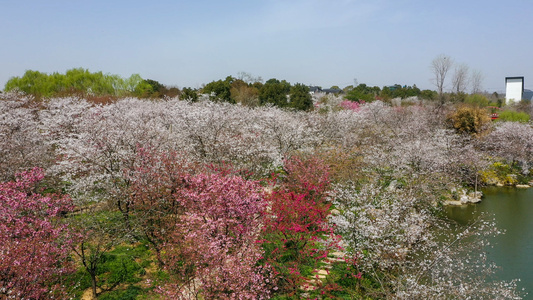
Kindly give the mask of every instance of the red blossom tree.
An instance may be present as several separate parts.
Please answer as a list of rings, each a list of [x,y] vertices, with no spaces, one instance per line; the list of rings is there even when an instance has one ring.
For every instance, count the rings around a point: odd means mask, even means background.
[[[43,171],[38,168],[17,175],[17,181],[0,183],[0,299],[33,299],[60,298],[65,295],[65,287],[61,285],[65,275],[73,271],[71,261],[68,259],[72,243],[77,239],[66,224],[61,223],[61,218],[73,209],[70,198],[66,196],[50,195],[44,196],[38,192],[37,184],[44,178]]]
[[[279,291],[294,295],[304,283],[307,277],[302,272],[303,265],[317,267],[320,261],[326,258],[330,248],[337,247],[337,238],[333,233],[333,228],[328,222],[330,204],[326,202],[326,193],[329,187],[329,176],[328,167],[319,159],[313,157],[305,158],[293,157],[285,161],[286,178],[279,188],[268,195],[266,199],[271,208],[265,212],[264,225],[262,229],[262,245],[265,250],[264,263],[271,265],[280,287]]]

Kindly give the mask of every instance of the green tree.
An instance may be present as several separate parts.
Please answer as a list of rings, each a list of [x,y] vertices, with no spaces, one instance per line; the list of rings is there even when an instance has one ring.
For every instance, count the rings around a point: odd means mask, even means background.
[[[235,103],[234,99],[231,98],[231,84],[235,79],[229,75],[225,80],[220,80],[211,82],[205,85],[202,92],[210,95],[210,100],[215,101],[220,101],[232,103]]]
[[[347,92],[346,97],[348,99],[354,101],[361,101],[370,102],[374,101],[376,96],[380,94],[381,90],[380,88],[376,86],[372,87],[368,86],[365,84],[359,84],[358,86],[354,88]]]
[[[488,106],[489,104],[489,100],[484,95],[478,94],[467,95],[464,101],[465,103],[476,106],[483,107]]]
[[[402,86],[398,84],[396,84],[392,86],[384,86],[380,93],[380,97],[386,99],[399,98],[403,99],[411,97],[420,96],[421,92],[419,88],[416,87],[416,85],[410,86],[405,86],[407,85]]]
[[[342,89],[345,93],[347,93],[352,90],[353,90],[354,86],[353,85],[349,85],[345,87]]]
[[[309,92],[309,87],[299,83],[298,83],[290,88],[289,99],[289,106],[298,110],[310,110],[313,106],[312,98]]]
[[[422,90],[420,93],[420,98],[428,100],[436,100],[438,96],[438,94],[437,92],[432,90],[429,90],[425,89],[427,90]]]
[[[259,99],[261,105],[272,104],[279,107],[286,107],[288,104],[287,95],[290,91],[291,86],[288,82],[284,80],[280,81],[278,79],[272,78],[265,82],[259,91]]]
[[[53,85],[50,81],[47,74],[37,71],[27,70],[22,77],[13,77],[6,83],[5,87],[5,91],[10,91],[17,90],[26,94],[33,95],[37,97],[47,97],[53,94]]]
[[[450,101],[454,103],[459,103],[466,102],[467,96],[468,95],[463,92],[453,93],[453,92],[449,94],[448,95],[449,102]]]
[[[144,83],[150,86],[150,94],[145,96],[148,97],[159,98],[164,96],[167,93],[168,89],[162,84],[155,80],[150,79],[146,79],[145,81],[144,79]]]
[[[194,102],[198,101],[199,96],[196,90],[188,87],[184,87],[181,92],[180,99],[188,101]]]
[[[146,97],[152,93],[152,86],[146,82],[142,78],[139,74],[132,74],[125,82],[125,90],[126,94],[131,94],[138,97]]]
[[[91,92],[94,86],[96,79],[88,70],[81,68],[75,68],[66,71],[65,78],[64,87],[70,92],[78,93],[82,93]]]
[[[6,91],[16,90],[39,98],[46,97],[62,96],[74,94],[97,96],[128,96],[132,95],[142,97],[149,95],[153,90],[151,85],[137,74],[135,74],[128,78],[124,79],[117,75],[108,75],[101,72],[91,73],[89,70],[81,68],[75,68],[67,70],[65,74],[55,73],[49,75],[38,71],[29,70],[21,77],[13,77],[6,83],[5,88]]]

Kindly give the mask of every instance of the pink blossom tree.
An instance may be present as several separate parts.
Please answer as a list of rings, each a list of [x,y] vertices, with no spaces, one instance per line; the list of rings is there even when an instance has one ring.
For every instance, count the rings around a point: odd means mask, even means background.
[[[259,216],[265,207],[258,184],[233,175],[215,174],[199,174],[188,179],[189,188],[177,192],[176,199],[184,208],[184,213],[178,221],[169,241],[164,248],[165,268],[173,274],[178,275],[176,283],[164,287],[168,295],[175,299],[191,299],[191,295],[198,295],[210,299],[268,299],[267,281],[269,268],[256,265],[262,256],[260,246],[256,242],[259,232]]]
[[[131,182],[132,219],[136,220],[140,230],[156,251],[161,267],[170,273],[172,280],[160,288],[161,294],[172,299],[195,299],[199,298],[236,299],[257,299],[268,298],[267,281],[269,277],[268,266],[259,266],[258,262],[262,256],[262,251],[256,241],[260,232],[261,216],[265,206],[261,187],[258,182],[247,180],[237,175],[231,169],[202,167],[188,161],[175,152],[164,153],[151,149],[140,149],[139,154],[142,158],[138,166],[128,177]]]
[[[73,271],[72,261],[69,260],[71,245],[77,240],[77,235],[72,232],[62,220],[65,214],[71,212],[73,208],[71,199],[67,196],[49,195],[44,196],[39,193],[38,183],[44,179],[43,169],[36,168],[30,171],[17,174],[17,181],[0,183],[0,242],[0,295],[1,299],[33,299],[60,298],[64,297],[67,289],[63,284],[66,275]]]

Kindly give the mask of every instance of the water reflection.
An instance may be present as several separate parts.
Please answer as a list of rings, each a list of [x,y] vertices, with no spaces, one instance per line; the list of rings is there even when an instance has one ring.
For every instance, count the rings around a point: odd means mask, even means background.
[[[527,189],[521,189],[502,187],[491,187],[483,190],[485,197],[481,203],[464,206],[446,208],[447,215],[464,227],[482,214],[486,213],[493,216],[497,227],[506,233],[489,239],[492,246],[486,248],[489,258],[502,268],[497,273],[498,279],[508,280],[520,278],[519,287],[525,288],[528,293],[527,299],[533,299],[533,188]]]

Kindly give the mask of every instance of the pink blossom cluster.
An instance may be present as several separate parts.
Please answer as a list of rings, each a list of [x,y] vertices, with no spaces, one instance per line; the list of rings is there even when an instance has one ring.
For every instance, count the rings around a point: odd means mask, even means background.
[[[345,100],[340,103],[339,106],[347,110],[351,110],[357,112],[361,109],[361,105],[364,104],[364,101],[358,102],[353,101],[345,99]]]
[[[65,196],[49,195],[44,196],[40,194],[37,185],[44,177],[42,169],[36,168],[32,170],[18,174],[16,181],[0,183],[0,299],[41,299],[59,297],[64,294],[66,288],[60,284],[62,279],[73,270],[72,262],[68,258],[73,244],[77,237],[61,220],[65,214],[71,212],[73,208],[71,199]]]

